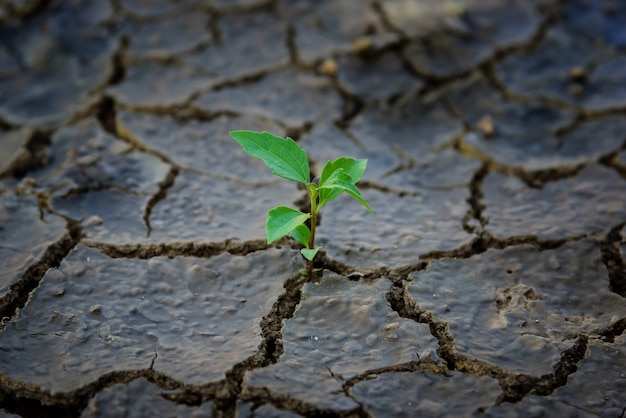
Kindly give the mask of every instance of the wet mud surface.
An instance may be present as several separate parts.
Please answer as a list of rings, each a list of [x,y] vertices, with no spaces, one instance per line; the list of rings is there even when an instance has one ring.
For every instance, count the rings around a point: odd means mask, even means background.
[[[624,417],[626,413],[626,3],[615,0],[480,0],[442,1],[124,0],[101,1],[7,0],[0,8],[0,415],[28,417],[206,417],[404,417]],[[248,157],[226,133],[234,129],[264,130],[293,137],[309,154],[314,175],[328,161],[343,155],[370,160],[360,188],[377,215],[372,217],[355,201],[342,197],[322,212],[318,240],[324,247],[317,263],[324,273],[311,282],[297,273],[303,264],[296,241],[286,238],[268,246],[264,230],[266,211],[279,203],[304,208],[305,190],[273,176],[261,162]]]

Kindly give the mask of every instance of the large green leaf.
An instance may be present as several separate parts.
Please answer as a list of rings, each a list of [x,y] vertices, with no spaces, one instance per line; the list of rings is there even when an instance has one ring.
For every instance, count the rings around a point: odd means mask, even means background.
[[[268,132],[258,132],[242,130],[228,132],[230,136],[239,143],[244,151],[253,157],[261,159],[272,171],[276,176],[306,184],[310,182],[310,173],[307,155],[305,151],[301,148],[290,137],[282,138]]]
[[[301,224],[294,228],[291,232],[291,234],[296,240],[307,248],[309,247],[310,238],[311,232],[307,225]]]
[[[277,206],[268,212],[268,218],[266,222],[266,234],[268,243],[272,243],[283,236],[288,234],[294,230],[299,225],[303,224],[310,216],[310,215],[288,207],[282,206]]]
[[[373,210],[363,198],[350,177],[344,173],[342,169],[338,169],[329,176],[324,183],[325,184],[320,183],[320,187],[318,189],[320,193],[324,190],[334,191],[335,194],[337,190],[346,192],[366,207],[371,214],[374,214]],[[320,207],[324,202],[320,201]]]
[[[320,186],[324,186],[333,174],[340,170],[349,177],[351,182],[355,184],[360,180],[366,168],[367,163],[367,159],[354,159],[346,157],[341,157],[332,162],[328,160],[322,171],[320,178]],[[345,190],[334,188],[321,189],[319,194],[322,205],[331,201],[341,194]]]

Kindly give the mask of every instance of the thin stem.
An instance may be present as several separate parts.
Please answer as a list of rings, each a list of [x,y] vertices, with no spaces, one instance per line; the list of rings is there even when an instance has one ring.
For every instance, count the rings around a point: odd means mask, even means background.
[[[316,221],[318,209],[317,204],[317,194],[314,190],[314,192],[310,192],[310,216],[311,214],[310,221],[311,226],[310,229],[311,233],[308,248],[311,249],[315,248],[315,241]],[[309,280],[313,280],[314,269],[313,260],[308,260],[307,269]]]

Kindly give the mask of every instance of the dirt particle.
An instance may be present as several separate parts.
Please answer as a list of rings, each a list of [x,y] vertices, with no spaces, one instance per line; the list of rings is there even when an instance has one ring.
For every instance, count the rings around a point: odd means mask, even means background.
[[[373,40],[369,37],[363,37],[356,39],[353,43],[353,51],[357,54],[365,54],[369,52],[373,49],[374,45],[374,44]]]
[[[489,115],[485,115],[479,119],[476,123],[474,128],[482,133],[487,137],[493,137],[495,134],[495,124],[493,118]]]
[[[338,65],[336,61],[331,58],[325,58],[319,67],[319,71],[323,74],[331,76],[333,76],[337,73],[338,67]]]
[[[571,67],[568,73],[570,79],[575,82],[584,82],[586,78],[586,74],[585,69],[579,66],[573,66],[575,67]]]

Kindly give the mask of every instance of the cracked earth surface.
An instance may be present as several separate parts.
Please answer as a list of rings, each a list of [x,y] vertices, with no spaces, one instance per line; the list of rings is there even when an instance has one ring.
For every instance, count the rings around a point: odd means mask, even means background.
[[[297,416],[378,417],[624,417],[626,413],[626,3],[619,0],[364,0],[111,0],[107,1],[5,0],[0,11],[0,415],[30,417],[293,417]],[[288,237],[268,246],[264,234],[265,212],[279,203],[303,208],[305,190],[272,175],[260,161],[250,159],[226,133],[234,129],[265,130],[293,138],[309,152],[314,175],[326,161],[343,155],[370,160],[360,188],[377,215],[372,217],[355,201],[341,198],[322,213],[318,241],[325,246],[317,262],[324,275],[314,282],[297,275],[303,264],[297,243]]]

